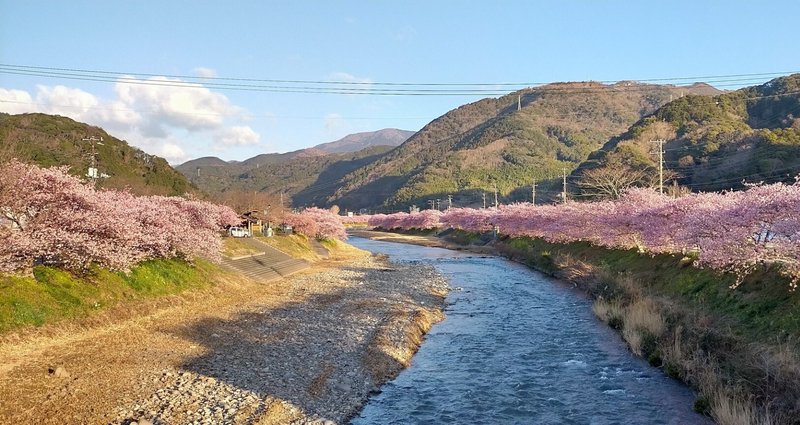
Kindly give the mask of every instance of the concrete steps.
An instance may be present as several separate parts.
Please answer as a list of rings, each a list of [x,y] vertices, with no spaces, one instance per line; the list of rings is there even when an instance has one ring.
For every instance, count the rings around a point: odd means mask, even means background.
[[[289,259],[291,260],[282,261],[271,266],[273,269],[282,276],[288,276],[292,274],[305,269],[309,267],[309,263],[303,260],[297,259]]]
[[[222,265],[230,269],[236,271],[250,278],[261,281],[267,282],[282,278],[310,267],[309,263],[300,259],[296,259],[261,242],[250,238],[243,238],[242,242],[260,253],[255,255],[238,258],[223,258]]]
[[[327,259],[329,256],[329,252],[321,243],[316,240],[311,239],[310,243],[312,248],[315,253],[319,256],[324,259]]]

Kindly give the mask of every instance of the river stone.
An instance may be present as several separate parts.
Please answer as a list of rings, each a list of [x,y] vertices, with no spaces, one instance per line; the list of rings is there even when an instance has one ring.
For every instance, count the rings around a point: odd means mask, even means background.
[[[70,373],[66,371],[66,369],[62,367],[57,367],[52,373],[55,377],[62,378],[68,378],[70,377]]]

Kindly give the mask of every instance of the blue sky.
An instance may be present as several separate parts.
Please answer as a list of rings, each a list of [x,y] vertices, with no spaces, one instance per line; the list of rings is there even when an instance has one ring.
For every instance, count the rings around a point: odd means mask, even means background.
[[[282,80],[342,81],[372,83],[350,87],[378,88],[381,82],[437,83],[478,83],[635,80],[661,78],[677,82],[676,78],[799,71],[800,65],[795,45],[800,1],[700,1],[638,2],[630,1],[352,1],[213,2],[191,1],[132,2],[108,1],[0,1],[0,64],[110,71],[133,76],[138,82],[187,80],[193,76]],[[282,93],[91,81],[3,73],[0,68],[0,111],[15,113],[35,111],[63,114],[101,127],[148,152],[165,156],[173,163],[208,155],[241,160],[264,152],[285,152],[334,140],[349,133],[391,127],[416,130],[451,109],[484,96],[476,95],[442,96],[376,96],[309,93]],[[721,89],[764,82],[767,76],[728,83]]]

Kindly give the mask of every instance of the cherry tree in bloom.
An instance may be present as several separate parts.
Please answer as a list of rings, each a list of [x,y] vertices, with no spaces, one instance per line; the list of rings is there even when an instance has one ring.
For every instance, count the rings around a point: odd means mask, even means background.
[[[318,239],[332,239],[347,240],[346,230],[339,217],[328,210],[314,207],[306,209],[300,213],[288,213],[282,218],[286,223],[291,225],[296,232]]]
[[[65,168],[45,169],[11,160],[0,167],[0,212],[7,222],[0,226],[0,270],[13,271],[28,268],[35,262],[79,270],[93,263],[114,270],[125,270],[143,260],[179,256],[188,259],[199,256],[215,259],[219,258],[221,243],[219,232],[224,225],[238,223],[238,217],[231,209],[206,202],[175,197],[138,197],[126,192],[107,190],[96,190],[76,177],[68,175]]]
[[[442,215],[441,211],[428,209],[419,212],[409,213],[402,212],[391,214],[376,214],[371,216],[368,222],[369,226],[380,227],[386,229],[432,229],[441,227],[440,219]]]
[[[652,254],[691,254],[696,256],[696,264],[734,273],[741,278],[760,264],[780,264],[782,273],[793,279],[793,288],[800,278],[800,184],[754,185],[744,192],[700,193],[673,199],[649,189],[630,189],[619,200],[598,202],[569,202],[557,205],[537,206],[528,203],[512,204],[489,209],[456,208],[441,214],[431,210],[429,218],[422,220],[422,213],[412,214],[401,213],[371,216],[369,224],[376,227],[409,229],[413,228],[450,227],[473,232],[486,232],[496,226],[501,233],[514,237],[522,236],[538,238],[554,243],[585,241],[595,245],[615,249],[635,249]]]

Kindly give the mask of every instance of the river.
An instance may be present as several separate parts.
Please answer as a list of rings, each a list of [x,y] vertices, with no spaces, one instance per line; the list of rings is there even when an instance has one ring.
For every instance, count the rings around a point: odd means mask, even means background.
[[[453,289],[446,299],[446,319],[432,328],[409,367],[371,398],[353,424],[442,424],[709,424],[713,422],[691,411],[694,395],[689,388],[663,375],[660,371],[629,352],[618,334],[593,316],[590,301],[580,292],[561,282],[500,257],[488,257],[436,248],[352,238],[349,243],[366,250],[388,254],[393,261],[432,264],[447,277]]]

